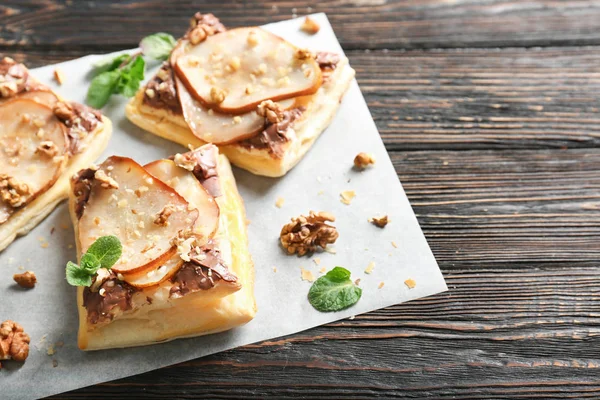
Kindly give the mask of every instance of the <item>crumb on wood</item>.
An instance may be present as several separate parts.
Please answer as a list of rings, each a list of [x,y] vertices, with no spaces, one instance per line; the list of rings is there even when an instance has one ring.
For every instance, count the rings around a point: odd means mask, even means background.
[[[408,279],[404,281],[404,282],[406,286],[410,289],[412,289],[416,287],[416,282],[411,278]]]

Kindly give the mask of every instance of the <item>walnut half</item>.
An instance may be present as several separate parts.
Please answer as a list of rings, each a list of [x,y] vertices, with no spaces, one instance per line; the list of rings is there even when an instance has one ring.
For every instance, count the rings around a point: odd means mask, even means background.
[[[326,223],[335,221],[335,217],[329,213],[325,212],[318,212],[310,211],[309,216],[301,216],[292,218],[291,222],[284,226],[280,234],[280,240],[283,247],[287,250],[289,254],[297,254],[302,256],[310,252],[314,252],[318,247],[325,249],[327,245],[335,242],[339,235],[335,227]]]
[[[0,360],[7,360],[12,359],[21,362],[25,361],[29,353],[29,348],[30,338],[28,334],[24,332],[23,327],[19,324],[10,320],[5,320],[0,326]]]
[[[35,273],[31,271],[26,271],[26,272],[19,274],[14,274],[13,277],[14,281],[20,286],[24,288],[30,289],[34,287],[37,281],[37,279]]]

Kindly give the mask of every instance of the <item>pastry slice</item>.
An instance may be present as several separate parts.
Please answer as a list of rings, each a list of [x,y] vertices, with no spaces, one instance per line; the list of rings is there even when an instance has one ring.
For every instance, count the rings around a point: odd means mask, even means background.
[[[18,236],[26,234],[49,214],[57,204],[68,196],[70,175],[93,162],[106,147],[111,134],[111,122],[98,111],[77,103],[62,100],[48,88],[35,80],[24,65],[6,57],[0,60],[0,251],[4,249]]]
[[[326,52],[314,52],[299,48],[279,37],[258,27],[251,27],[228,30],[211,14],[197,13],[192,20],[192,26],[178,42],[169,59],[145,87],[141,89],[126,107],[126,115],[133,123],[157,135],[186,146],[199,146],[206,143],[216,144],[232,163],[259,175],[275,177],[284,175],[300,160],[333,119],[342,98],[356,74],[343,55]]]
[[[78,287],[77,298],[80,320],[78,344],[82,350],[92,350],[143,345],[185,337],[196,336],[223,331],[244,324],[252,319],[256,310],[253,291],[254,269],[248,249],[244,206],[237,189],[227,157],[219,154],[217,147],[209,144],[192,151],[142,166],[131,159],[113,156],[97,167],[82,170],[73,178],[69,206],[74,226],[79,260],[97,239],[104,236],[117,236],[122,246],[121,256],[110,269],[100,268],[94,275],[90,287]]]

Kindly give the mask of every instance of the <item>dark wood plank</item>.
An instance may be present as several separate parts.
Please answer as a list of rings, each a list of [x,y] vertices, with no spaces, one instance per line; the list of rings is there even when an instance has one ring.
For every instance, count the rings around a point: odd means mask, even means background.
[[[600,282],[597,271],[600,233],[600,149],[531,151],[439,151],[392,153],[392,158],[428,240],[444,272],[450,291],[444,294],[388,308],[307,331],[133,377],[88,388],[54,397],[58,399],[96,398],[111,396],[119,398],[213,398],[241,399],[259,397],[320,399],[417,398],[448,399],[561,398],[599,398],[600,338]]]
[[[469,149],[517,149],[595,147],[600,146],[600,123],[599,112],[600,74],[597,70],[600,60],[600,47],[574,47],[570,48],[437,50],[433,51],[347,51],[352,64],[357,71],[357,78],[382,136],[389,150]],[[85,54],[85,50],[71,50],[67,52],[17,52],[8,54],[36,66],[78,57]]]
[[[600,31],[596,28],[600,17],[599,1],[569,1],[541,0],[524,2],[520,0],[459,0],[450,2],[445,0],[367,0],[289,1],[285,2],[269,1],[214,2],[202,4],[184,0],[156,1],[68,1],[4,0],[0,6],[0,43],[3,47],[42,48],[53,46],[85,48],[87,52],[131,47],[144,35],[161,30],[177,34],[184,30],[189,17],[197,10],[216,13],[228,26],[258,25],[312,12],[327,12],[345,49],[378,48],[398,49],[403,48],[539,46],[560,45],[600,44]]]

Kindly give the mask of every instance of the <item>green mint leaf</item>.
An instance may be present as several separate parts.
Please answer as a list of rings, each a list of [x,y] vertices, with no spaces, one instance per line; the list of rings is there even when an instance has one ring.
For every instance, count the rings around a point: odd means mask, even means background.
[[[127,54],[123,54],[113,58],[105,58],[93,64],[92,63],[93,69],[93,75],[96,76],[101,73],[108,71],[112,71],[117,69],[122,64],[127,61],[131,57]]]
[[[145,62],[141,56],[137,56],[137,57],[124,66],[120,70],[120,77],[114,92],[124,95],[126,97],[133,97],[138,90],[141,82],[144,78]]]
[[[80,268],[84,269],[87,272],[92,275],[96,273],[99,268],[101,268],[101,264],[97,257],[91,253],[87,252],[82,256],[80,264]]]
[[[116,236],[102,236],[95,241],[87,250],[86,255],[91,253],[100,264],[100,268],[110,269],[118,260],[121,256],[122,252],[122,246],[119,240]],[[82,257],[82,261],[85,256]]]
[[[176,43],[175,38],[169,34],[160,32],[150,35],[141,40],[140,44],[143,54],[153,59],[160,60],[166,60],[169,56]]]
[[[88,90],[87,94],[86,103],[92,107],[99,109],[105,105],[110,97],[115,91],[121,74],[119,70],[110,71],[104,72],[96,76],[92,81]]]
[[[355,304],[360,298],[362,294],[362,289],[356,286],[350,279],[351,272],[346,269],[341,267],[336,267],[325,275],[317,279],[312,285],[308,294],[308,299],[311,305],[319,311],[326,312],[343,310]]]
[[[76,264],[70,261],[66,265],[66,278],[68,283],[73,286],[84,286],[89,287],[92,282],[92,276],[88,272],[81,268]]]

